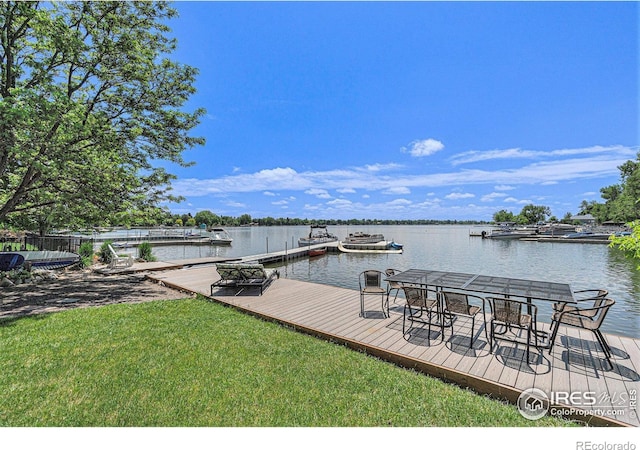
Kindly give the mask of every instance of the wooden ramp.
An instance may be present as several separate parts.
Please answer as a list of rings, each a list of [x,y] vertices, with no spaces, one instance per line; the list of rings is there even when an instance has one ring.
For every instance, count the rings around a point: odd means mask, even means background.
[[[439,329],[432,328],[430,336],[425,328],[415,328],[405,337],[402,331],[403,309],[401,297],[391,307],[390,318],[383,318],[378,297],[366,296],[366,318],[360,317],[359,291],[281,278],[274,281],[262,296],[247,291],[235,297],[233,291],[221,290],[213,293],[215,300],[268,320],[273,320],[314,336],[340,343],[402,366],[412,368],[470,389],[515,403],[522,391],[535,387],[550,395],[567,416],[598,426],[640,426],[636,397],[640,383],[640,340],[613,335],[606,336],[613,353],[613,370],[607,370],[607,363],[591,332],[562,327],[551,355],[532,350],[532,363],[525,363],[525,347],[508,342],[499,342],[492,355],[489,351],[483,323],[477,324],[474,330],[475,340],[473,348],[469,349],[470,323],[461,318],[452,329],[447,328],[442,342]],[[219,278],[213,266],[150,273],[149,278],[179,289],[210,296],[210,285]]]

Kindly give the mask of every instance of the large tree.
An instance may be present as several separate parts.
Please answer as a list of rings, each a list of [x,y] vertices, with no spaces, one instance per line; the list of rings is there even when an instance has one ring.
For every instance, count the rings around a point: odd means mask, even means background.
[[[196,69],[167,59],[177,43],[168,36],[167,20],[176,16],[177,12],[164,2],[0,2],[0,222],[21,213],[45,216],[49,221],[72,220],[85,223],[100,222],[111,215],[134,209],[143,210],[163,199],[170,198],[170,180],[175,178],[157,165],[162,159],[186,166],[182,153],[190,147],[204,143],[202,138],[188,136],[204,112],[201,108],[191,112],[182,111],[185,103],[193,92]]]

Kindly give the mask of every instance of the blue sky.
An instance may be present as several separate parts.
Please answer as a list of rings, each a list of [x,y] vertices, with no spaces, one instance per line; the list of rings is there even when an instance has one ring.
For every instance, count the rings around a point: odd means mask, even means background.
[[[175,2],[180,17],[169,22],[179,47],[171,58],[198,68],[197,91],[186,108],[206,107],[207,114],[192,134],[206,138],[206,145],[185,152],[185,158],[196,163],[189,168],[167,166],[177,177],[173,193],[187,197],[185,202],[167,205],[176,214],[207,209],[219,215],[263,217],[491,220],[493,213],[504,208],[517,214],[525,204],[547,205],[559,219],[567,212],[577,213],[582,200],[600,200],[600,188],[619,182],[619,164],[636,157],[639,147],[638,118],[638,28],[639,8],[637,2],[407,2]]]

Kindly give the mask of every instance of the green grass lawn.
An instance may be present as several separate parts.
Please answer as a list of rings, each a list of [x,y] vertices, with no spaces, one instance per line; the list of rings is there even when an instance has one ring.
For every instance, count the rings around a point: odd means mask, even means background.
[[[188,299],[90,308],[0,322],[0,426],[212,426],[336,426],[556,426],[570,423],[547,417],[534,422],[522,418],[516,408],[415,372],[401,368],[340,346],[316,339],[202,299]]]

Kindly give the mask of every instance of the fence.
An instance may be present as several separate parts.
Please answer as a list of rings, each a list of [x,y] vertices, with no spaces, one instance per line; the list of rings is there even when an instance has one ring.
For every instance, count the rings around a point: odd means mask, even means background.
[[[80,245],[84,242],[91,242],[91,239],[74,236],[43,236],[45,237],[30,235],[24,236],[24,248],[37,248],[38,250],[65,251],[74,253],[78,253]]]

